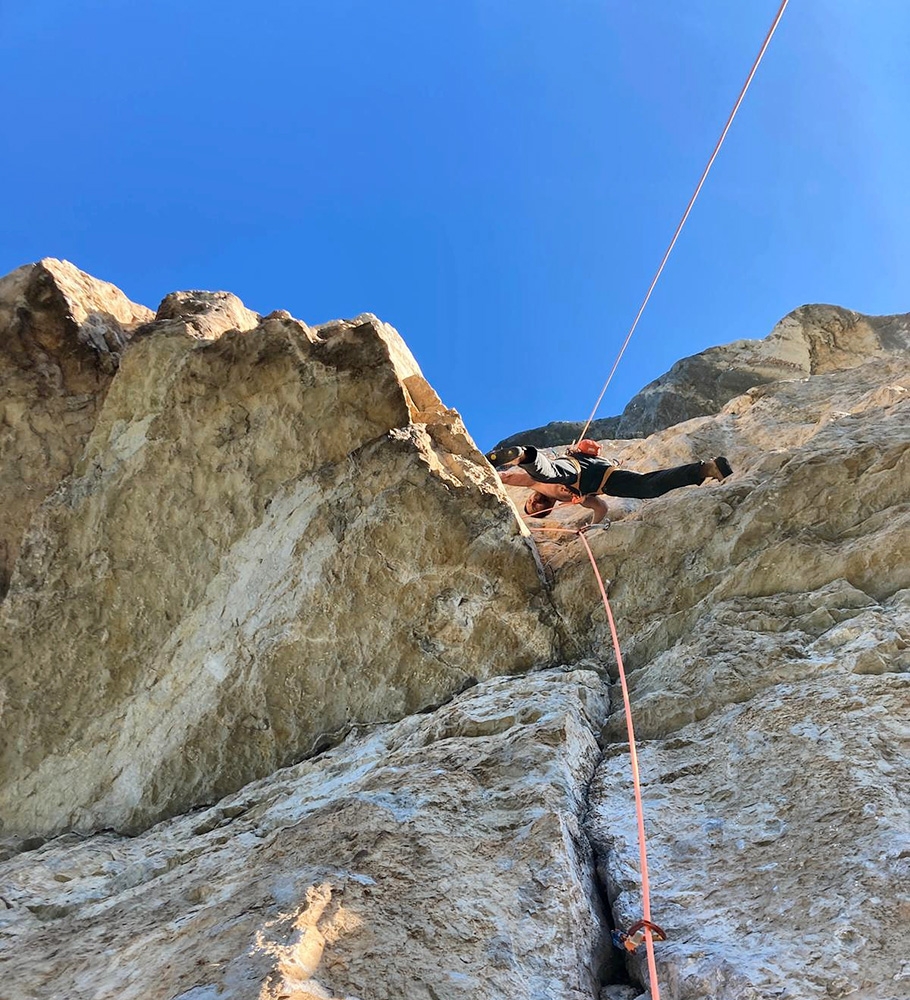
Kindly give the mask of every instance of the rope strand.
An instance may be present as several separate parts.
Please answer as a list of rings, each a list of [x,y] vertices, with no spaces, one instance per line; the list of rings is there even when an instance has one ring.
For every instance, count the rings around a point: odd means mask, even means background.
[[[577,441],[583,439],[602,401],[662,273],[722,146],[727,135],[788,4],[789,0],[782,0],[779,9],[755,59],[744,84],[728,117],[719,138],[703,171],[693,194],[666,250],[626,337],[615,360],[604,385]]]
[[[617,630],[607,594],[595,557],[583,530],[556,527],[546,528],[542,525],[529,525],[529,527],[577,534],[585,548],[595,576],[606,612],[616,659],[623,700],[635,801],[639,851],[643,921],[651,1000],[660,1000],[660,996],[651,923],[650,889],[643,807],[638,759],[629,693]],[[789,0],[783,0],[713,150],[707,164],[691,197],[611,369],[593,409],[575,443],[583,439],[600,405],[696,201],[788,4]]]
[[[616,658],[623,699],[635,800],[638,834],[641,878],[642,909],[644,921],[651,922],[650,890],[641,787],[630,699],[618,636],[607,594],[596,560],[584,533],[579,530],[578,535],[585,548],[593,569],[606,611]],[[647,923],[644,928],[651,996],[652,1000],[660,1000],[652,933]]]

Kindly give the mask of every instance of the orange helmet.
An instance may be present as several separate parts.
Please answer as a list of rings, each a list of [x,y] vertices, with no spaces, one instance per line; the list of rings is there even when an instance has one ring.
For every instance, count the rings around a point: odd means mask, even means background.
[[[591,439],[583,439],[574,446],[572,450],[589,456],[596,457],[600,454],[600,445],[595,441]]]

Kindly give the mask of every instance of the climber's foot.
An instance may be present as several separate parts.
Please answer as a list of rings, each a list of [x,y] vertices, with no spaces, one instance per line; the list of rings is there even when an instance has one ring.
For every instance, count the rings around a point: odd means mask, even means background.
[[[486,453],[487,460],[495,467],[505,467],[519,465],[524,456],[524,448],[520,446],[509,446],[511,447],[498,448]]]
[[[726,457],[720,456],[701,463],[701,468],[703,479],[714,479],[720,482],[731,475],[733,471]]]

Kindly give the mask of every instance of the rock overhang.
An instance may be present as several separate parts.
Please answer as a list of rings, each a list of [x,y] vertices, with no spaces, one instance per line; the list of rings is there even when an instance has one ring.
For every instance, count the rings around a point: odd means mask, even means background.
[[[560,635],[530,544],[508,498],[455,411],[443,406],[397,331],[370,315],[313,328],[280,312],[261,318],[228,293],[176,293],[165,298],[155,319],[135,308],[143,321],[122,353],[89,428],[69,443],[70,465],[31,514],[0,616],[5,701],[4,782],[0,789],[0,816],[7,832],[45,834],[70,827],[134,829],[213,799],[306,754],[321,737],[354,721],[387,721],[442,701],[473,680],[556,662]]]

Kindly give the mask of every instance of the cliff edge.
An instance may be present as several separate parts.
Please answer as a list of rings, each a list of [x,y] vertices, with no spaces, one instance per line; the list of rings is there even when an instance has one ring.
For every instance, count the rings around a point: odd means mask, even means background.
[[[615,950],[609,933],[642,917],[639,857],[623,712],[605,613],[577,529],[589,515],[568,504],[528,529],[517,513],[527,491],[503,488],[454,412],[440,402],[395,330],[370,315],[314,329],[280,311],[261,318],[227,292],[175,292],[153,314],[64,262],[43,261],[0,281],[0,359],[5,377],[0,422],[7,594],[0,605],[0,991],[8,1000],[388,1000],[391,996],[451,1000],[647,1000],[645,955]],[[655,949],[662,1000],[907,1000],[910,968],[900,930],[910,918],[910,317],[867,318],[833,307],[808,307],[786,318],[765,342],[740,341],[679,367],[663,388],[641,394],[653,433],[601,441],[605,450],[639,472],[726,453],[735,474],[650,501],[610,500],[610,527],[587,535],[606,581],[624,651],[639,746],[654,918],[669,934]]]

